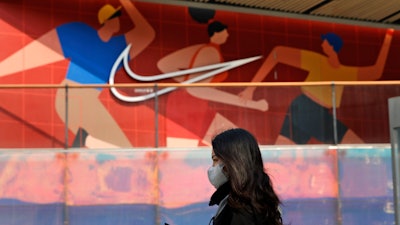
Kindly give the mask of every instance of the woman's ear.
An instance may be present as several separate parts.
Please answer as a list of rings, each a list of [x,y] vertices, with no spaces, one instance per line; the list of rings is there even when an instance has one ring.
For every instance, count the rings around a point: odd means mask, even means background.
[[[222,169],[222,170],[225,175],[225,176],[230,177],[227,175],[229,175],[225,165],[224,165]]]

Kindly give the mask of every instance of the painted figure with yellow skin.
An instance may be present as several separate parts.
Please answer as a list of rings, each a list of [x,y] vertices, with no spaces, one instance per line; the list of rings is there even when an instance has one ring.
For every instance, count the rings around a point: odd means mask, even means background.
[[[344,65],[339,61],[338,53],[343,44],[342,39],[334,33],[328,33],[321,36],[322,40],[321,46],[324,54],[314,52],[285,46],[278,46],[273,49],[255,75],[251,82],[261,82],[277,64],[281,63],[307,71],[306,82],[321,81],[346,81],[369,80],[378,80],[382,75],[394,31],[390,28],[386,33],[380,50],[376,60],[375,64],[367,66],[352,66]],[[323,143],[334,143],[333,124],[332,126],[333,117],[329,110],[333,107],[332,100],[332,93],[331,88],[327,87],[305,86],[301,88],[302,94],[293,100],[289,108],[285,118],[279,135],[275,144],[306,144],[312,137]],[[362,139],[344,124],[340,121],[337,121],[337,139],[338,143],[363,143]],[[337,86],[335,89],[336,108],[340,106],[343,93],[343,86]],[[245,99],[252,99],[255,87],[248,87],[239,95]]]
[[[130,59],[134,58],[146,48],[155,38],[155,31],[130,0],[119,0],[135,27],[123,34],[117,34],[120,30],[120,23],[121,7],[115,8],[108,4],[103,6],[98,13],[99,28],[95,29],[82,22],[73,22],[60,25],[27,45],[4,60],[0,62],[0,77],[64,60],[70,60],[66,76],[62,84],[68,85],[97,84],[107,84],[112,66],[117,58],[127,45],[131,43]],[[68,93],[68,127],[76,136],[72,147],[103,148],[131,147],[131,143],[115,120],[101,102],[99,98],[102,88],[69,88]],[[57,92],[55,106],[61,120],[66,121],[65,109],[65,90],[60,88]],[[40,51],[40,58],[36,55]]]

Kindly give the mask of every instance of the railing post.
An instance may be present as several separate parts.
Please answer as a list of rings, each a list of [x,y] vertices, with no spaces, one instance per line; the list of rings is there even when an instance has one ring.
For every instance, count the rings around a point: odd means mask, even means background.
[[[400,140],[400,97],[393,97],[388,99],[389,121],[390,134],[391,148],[392,171],[393,187],[393,199],[394,203],[395,223],[396,225],[400,225],[400,214],[399,216],[400,210],[400,150],[399,146]]]
[[[335,84],[333,81],[331,85],[332,101],[332,106],[333,122],[332,120],[333,126],[333,140],[335,145],[339,144],[338,143],[337,126],[337,122],[336,105],[336,95]]]
[[[69,95],[68,90],[68,84],[65,84],[65,149],[66,149],[70,148],[68,146],[69,141],[68,130],[69,132],[68,125],[68,116],[69,118],[68,111],[69,111],[68,106],[69,105],[68,98],[69,98],[68,93]]]
[[[154,103],[155,121],[155,147],[158,148],[159,146],[159,131],[158,114],[159,108],[158,103],[158,93],[157,95],[158,87],[156,82],[154,85],[154,92],[155,94],[154,99]]]
[[[69,225],[69,210],[67,200],[68,202],[68,152],[64,153],[64,172],[63,176],[64,188],[64,198],[63,217],[63,224],[65,225]],[[69,106],[69,89],[68,84],[65,84],[65,148],[67,151],[69,147],[68,143],[69,143],[68,137],[69,139],[68,130],[69,132],[68,125],[68,120],[69,114],[68,116]]]
[[[336,103],[336,87],[334,82],[333,81],[331,85],[332,103],[332,107],[333,121],[332,119],[333,127],[333,144],[335,145],[336,157],[334,158],[335,162],[336,171],[337,187],[337,199],[336,204],[337,202],[337,209],[336,207],[337,213],[337,223],[338,225],[342,225],[343,224],[342,217],[342,206],[340,184],[340,165],[339,160],[340,154],[340,150],[337,145],[338,145],[337,124]]]

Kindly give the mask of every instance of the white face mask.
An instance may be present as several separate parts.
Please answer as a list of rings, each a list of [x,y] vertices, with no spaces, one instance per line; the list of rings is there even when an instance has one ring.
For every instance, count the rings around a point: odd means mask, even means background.
[[[227,176],[223,173],[222,168],[223,170],[223,166],[222,164],[218,164],[215,166],[213,166],[208,169],[208,177],[211,184],[217,189],[226,182],[228,181],[228,180]]]

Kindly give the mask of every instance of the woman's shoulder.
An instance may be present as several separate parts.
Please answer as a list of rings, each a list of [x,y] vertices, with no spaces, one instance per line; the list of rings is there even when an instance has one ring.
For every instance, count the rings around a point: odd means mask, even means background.
[[[238,209],[240,210],[233,210],[232,217],[232,221],[231,225],[246,225],[244,224],[251,225],[256,225],[257,220],[260,220],[260,218],[252,212],[247,211],[249,210],[242,209]]]
[[[256,221],[260,220],[261,222],[261,218],[259,218],[254,214],[244,209],[234,209],[230,206],[226,206],[222,211],[214,220],[214,225],[257,225]]]

